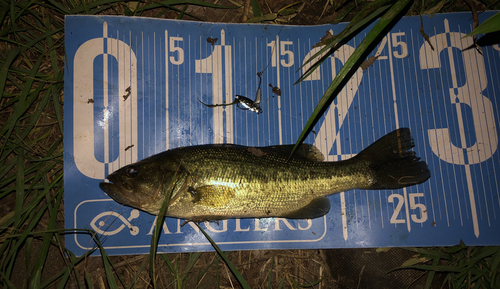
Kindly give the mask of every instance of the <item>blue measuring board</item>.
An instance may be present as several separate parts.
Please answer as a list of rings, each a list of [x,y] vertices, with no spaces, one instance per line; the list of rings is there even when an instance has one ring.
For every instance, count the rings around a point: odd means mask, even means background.
[[[335,75],[369,31],[369,27],[330,56],[322,66],[300,84],[292,85],[308,67],[299,67],[321,48],[313,46],[328,32],[337,35],[347,25],[295,26],[205,23],[130,17],[86,16],[66,16],[65,140],[65,228],[91,228],[103,237],[108,254],[139,254],[148,252],[156,216],[113,202],[98,186],[108,174],[124,166],[165,150],[183,146],[218,143],[232,143],[250,146],[264,146],[295,143],[308,118]],[[463,38],[472,28],[471,13],[455,13],[423,17],[424,30],[430,38],[428,44],[420,33],[420,17],[405,17],[384,38],[371,55],[378,57],[370,67],[357,71],[305,141],[316,145],[330,162],[352,157],[377,139],[397,128],[410,127],[415,143],[415,151],[429,166],[432,176],[426,183],[404,189],[375,191],[355,190],[330,196],[332,208],[326,216],[312,220],[262,219],[234,219],[200,224],[224,250],[335,248],[456,245],[461,239],[468,245],[500,245],[500,160],[498,149],[500,102],[500,49],[498,44],[482,48],[482,54],[475,49],[462,50],[474,44],[471,37]],[[163,224],[159,247],[162,252],[208,251],[213,249],[194,224],[167,218]],[[259,83],[257,73],[262,71],[262,114],[257,114],[234,106],[208,107],[200,103],[213,104],[232,103],[236,94],[254,99]],[[66,246],[79,256],[94,246],[91,238],[84,233],[66,237]],[[480,22],[488,18],[493,12],[480,14]],[[277,86],[282,94],[272,93]]]

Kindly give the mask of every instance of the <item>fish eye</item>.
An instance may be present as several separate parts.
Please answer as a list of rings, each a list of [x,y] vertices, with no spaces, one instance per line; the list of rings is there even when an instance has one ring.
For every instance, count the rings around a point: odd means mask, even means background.
[[[127,168],[126,171],[127,176],[133,178],[137,176],[138,175],[138,171],[136,167],[132,166],[131,166]]]

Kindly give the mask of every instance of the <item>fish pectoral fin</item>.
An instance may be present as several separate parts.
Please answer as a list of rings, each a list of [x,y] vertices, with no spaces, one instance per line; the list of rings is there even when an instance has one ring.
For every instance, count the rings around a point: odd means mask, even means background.
[[[283,216],[286,218],[293,219],[313,219],[318,218],[323,216],[329,212],[331,206],[330,201],[327,197],[320,197],[312,200],[309,204],[304,207]]]
[[[192,194],[193,198],[193,203],[203,206],[216,207],[221,207],[227,205],[233,198],[235,194],[235,189],[227,186],[213,185],[207,185],[194,188],[192,187],[188,188],[188,192]]]

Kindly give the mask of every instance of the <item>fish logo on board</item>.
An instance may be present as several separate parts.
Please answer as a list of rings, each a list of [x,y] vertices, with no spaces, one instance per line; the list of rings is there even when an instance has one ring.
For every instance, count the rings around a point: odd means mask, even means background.
[[[94,230],[99,234],[107,236],[115,235],[122,231],[126,227],[128,227],[131,235],[135,236],[139,234],[139,229],[137,226],[133,226],[130,222],[134,219],[138,218],[140,214],[139,210],[135,209],[130,212],[130,216],[127,218],[118,213],[113,211],[109,211],[103,212],[99,214],[92,220],[90,224],[93,230]],[[120,225],[115,224],[119,220],[123,223]]]

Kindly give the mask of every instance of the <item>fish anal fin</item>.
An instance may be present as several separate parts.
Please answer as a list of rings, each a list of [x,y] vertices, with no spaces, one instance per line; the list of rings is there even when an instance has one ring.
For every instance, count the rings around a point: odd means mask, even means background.
[[[291,219],[313,219],[318,218],[323,216],[329,212],[331,206],[330,201],[327,197],[321,197],[314,199],[308,204],[304,207],[297,210],[289,213],[283,216],[283,217]]]

